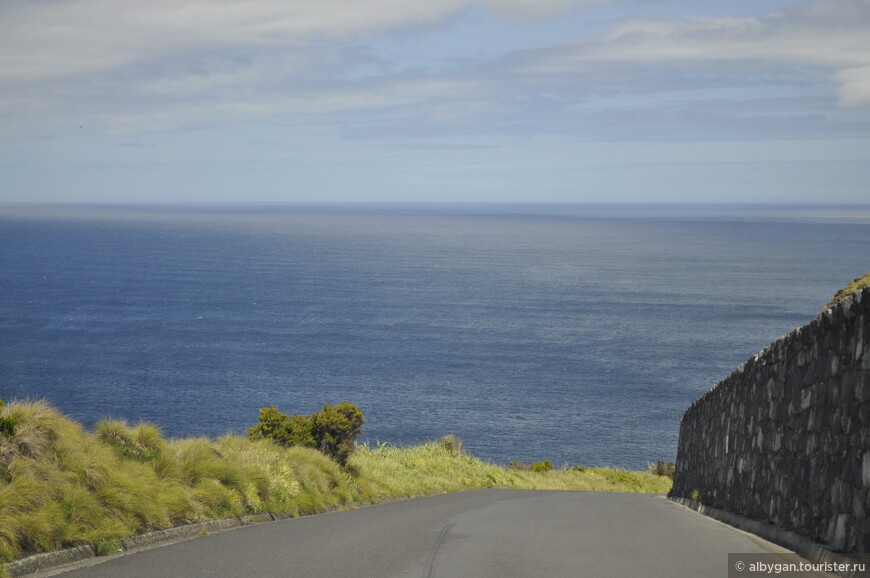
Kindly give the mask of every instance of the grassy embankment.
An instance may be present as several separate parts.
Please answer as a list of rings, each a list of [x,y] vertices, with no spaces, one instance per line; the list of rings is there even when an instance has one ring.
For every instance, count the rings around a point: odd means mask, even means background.
[[[483,462],[463,452],[457,441],[449,436],[428,444],[405,448],[360,446],[343,469],[319,451],[298,447],[283,448],[267,440],[254,441],[230,435],[214,440],[204,438],[165,440],[156,427],[144,423],[132,427],[120,421],[103,421],[90,433],[43,402],[15,402],[0,408],[0,562],[29,554],[91,543],[101,555],[118,550],[118,540],[139,533],[207,520],[265,512],[303,515],[396,497],[484,488],[510,488],[613,491],[667,493],[671,479],[642,472],[590,468],[539,472],[511,469]],[[6,573],[1,562],[0,575]]]

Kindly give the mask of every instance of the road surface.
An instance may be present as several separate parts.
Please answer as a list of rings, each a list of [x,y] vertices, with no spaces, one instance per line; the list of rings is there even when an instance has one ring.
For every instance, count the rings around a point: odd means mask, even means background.
[[[783,550],[654,495],[510,490],[488,490],[420,498],[329,514],[255,525],[138,552],[87,561],[85,566],[39,574],[94,578],[183,577],[268,577],[333,578],[346,576],[379,578],[536,577],[727,577],[727,553],[769,553]]]

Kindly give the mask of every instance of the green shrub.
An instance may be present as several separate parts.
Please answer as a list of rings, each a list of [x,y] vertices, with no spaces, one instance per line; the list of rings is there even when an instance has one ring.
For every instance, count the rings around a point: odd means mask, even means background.
[[[546,460],[542,462],[536,462],[531,464],[528,469],[531,471],[540,473],[552,471],[554,468],[552,461]]]
[[[586,467],[583,465],[578,465],[571,468],[571,471],[580,472],[578,473],[583,473],[586,471]]]
[[[525,471],[527,468],[525,464],[520,460],[512,460],[508,462],[507,466],[509,470]]]
[[[278,411],[274,405],[270,405],[269,407],[261,408],[258,415],[259,420],[257,424],[245,430],[251,440],[270,439],[277,442],[281,441],[283,435],[283,431],[286,426],[288,415]]]
[[[259,410],[259,423],[246,430],[251,440],[268,439],[286,447],[299,445],[307,447],[316,447],[316,443],[311,434],[311,418],[307,416],[297,415],[290,417],[286,414],[279,412],[275,406],[270,406]]]
[[[347,460],[355,448],[355,440],[361,433],[365,419],[357,405],[344,401],[334,406],[325,403],[322,411],[316,412],[309,416],[297,415],[292,416],[279,412],[274,405],[259,410],[259,423],[246,430],[251,440],[268,439],[286,447],[299,446],[316,448],[330,456],[341,465],[346,465]]]
[[[335,406],[325,404],[323,410],[311,415],[311,434],[317,444],[318,449],[335,459],[340,465],[346,465],[348,459],[355,448],[355,440],[362,432],[362,427],[366,420],[357,405],[344,401]]]
[[[662,460],[658,460],[655,464],[650,463],[648,467],[649,473],[659,476],[665,476],[673,480],[675,476],[675,464],[671,462],[666,463]]]
[[[285,426],[287,443],[283,445],[317,448],[318,444],[313,434],[313,427],[312,416],[292,415]]]
[[[246,430],[251,440],[267,439],[286,447],[296,446],[317,447],[317,443],[312,435],[312,422],[310,416],[296,415],[292,416],[279,412],[275,406],[260,409],[258,424]]]

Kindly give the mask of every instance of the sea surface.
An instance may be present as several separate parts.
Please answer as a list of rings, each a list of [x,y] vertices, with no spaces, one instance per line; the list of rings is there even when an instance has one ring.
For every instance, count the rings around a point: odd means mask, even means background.
[[[42,206],[0,205],[0,399],[42,399],[89,427],[105,416],[158,424],[166,436],[218,436],[254,425],[259,408],[273,404],[286,413],[309,413],[344,399],[358,404],[368,420],[365,437],[372,443],[409,444],[455,433],[473,455],[495,462],[552,460],[556,464],[645,468],[650,461],[674,459],[681,415],[689,404],[740,364],[785,333],[811,320],[839,287],[870,270],[870,206],[504,205]]]

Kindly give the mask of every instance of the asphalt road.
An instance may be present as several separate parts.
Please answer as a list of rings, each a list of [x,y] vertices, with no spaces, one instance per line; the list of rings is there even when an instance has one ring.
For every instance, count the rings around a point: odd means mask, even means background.
[[[249,526],[178,543],[104,559],[92,559],[88,566],[62,571],[64,577],[190,577],[414,577],[601,577],[727,577],[727,553],[764,553],[784,551],[760,540],[693,512],[655,495],[507,490],[488,490],[422,498],[342,512]]]

